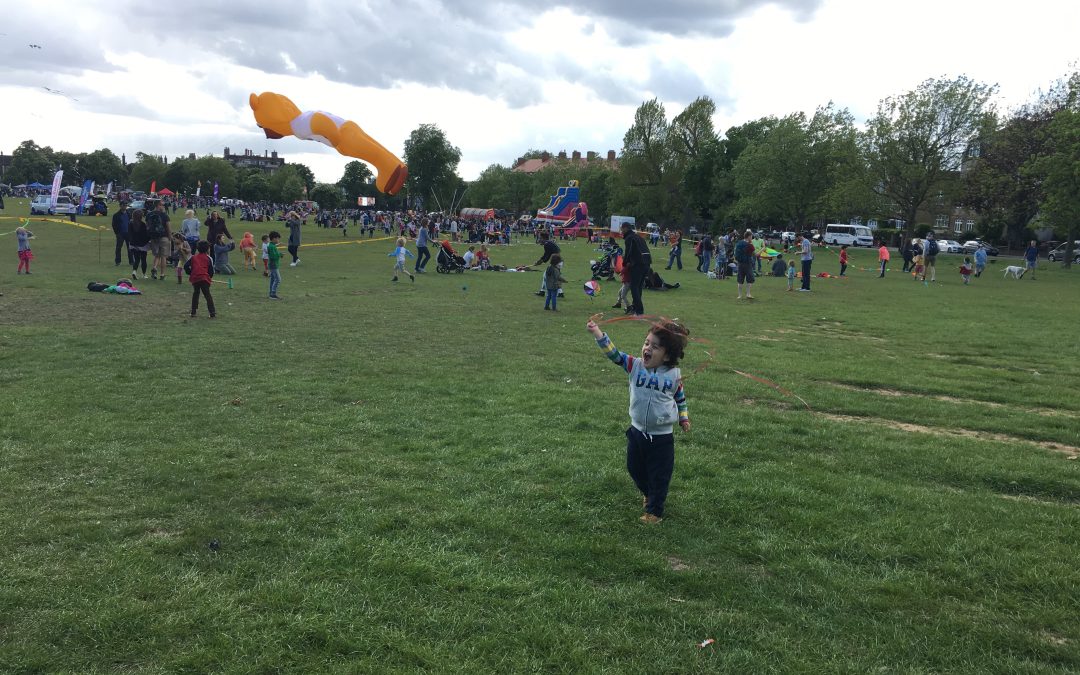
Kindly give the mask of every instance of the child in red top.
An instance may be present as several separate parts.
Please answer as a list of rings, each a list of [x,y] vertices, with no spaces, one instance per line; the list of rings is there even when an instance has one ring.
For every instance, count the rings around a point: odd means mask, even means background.
[[[847,244],[841,245],[839,254],[840,270],[839,276],[843,277],[846,276],[846,269],[848,265],[848,259]]]
[[[969,257],[965,257],[964,262],[961,266],[960,271],[964,285],[969,284],[973,271],[972,263]]]
[[[888,250],[884,243],[879,242],[880,246],[878,250],[879,254],[880,270],[879,278],[883,278],[885,276],[886,266],[890,259],[890,255]]]
[[[210,291],[211,281],[214,274],[214,264],[212,259],[208,254],[210,244],[206,241],[199,241],[197,245],[197,253],[188,260],[184,267],[185,272],[189,275],[189,280],[193,287],[190,317],[195,317],[198,309],[200,292],[205,296],[210,318],[216,318],[216,311],[213,299]]]

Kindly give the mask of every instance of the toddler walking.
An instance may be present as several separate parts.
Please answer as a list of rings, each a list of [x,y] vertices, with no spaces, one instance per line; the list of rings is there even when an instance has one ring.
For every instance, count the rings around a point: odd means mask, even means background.
[[[965,257],[963,264],[960,268],[960,272],[963,282],[965,285],[969,284],[973,272],[973,268],[970,257]]]
[[[34,234],[24,227],[19,226],[16,231],[18,251],[18,263],[17,274],[22,274],[24,269],[26,274],[31,274],[30,269],[30,263],[33,258],[29,240],[34,238]]]
[[[567,280],[561,276],[559,265],[562,262],[560,254],[553,254],[550,259],[548,268],[546,268],[544,281],[546,289],[546,294],[544,310],[557,311],[557,300],[559,291],[562,283]]]
[[[263,276],[269,276],[269,257],[268,253],[269,237],[268,235],[262,235],[261,239],[262,257],[264,268]]]
[[[627,470],[642,495],[645,513],[639,519],[648,525],[662,522],[667,494],[674,464],[674,437],[672,430],[676,420],[685,433],[691,429],[680,370],[677,365],[685,350],[688,334],[684,327],[672,322],[653,325],[647,334],[639,356],[633,356],[617,350],[608,335],[600,330],[595,322],[589,321],[586,326],[605,355],[628,374],[629,381],[631,426],[626,430],[627,444]]]
[[[787,291],[794,291],[794,283],[796,275],[796,268],[794,259],[789,261],[785,274],[787,282]]]
[[[268,236],[268,242],[266,246],[268,265],[268,274],[270,282],[269,295],[270,299],[280,300],[281,298],[276,294],[281,280],[279,268],[281,255],[277,248],[277,244],[280,240],[280,234],[276,231],[271,231]]]
[[[252,232],[245,232],[239,246],[242,252],[244,260],[244,269],[249,269],[256,270],[255,255],[255,244]]]
[[[192,257],[193,253],[191,246],[181,233],[173,233],[173,243],[179,257],[177,262],[176,269],[177,283],[182,285],[184,270],[186,269],[188,260]]]
[[[396,241],[396,247],[394,251],[388,254],[388,257],[395,257],[396,260],[392,282],[398,282],[398,273],[400,272],[408,275],[411,281],[415,282],[415,276],[405,268],[405,263],[406,257],[416,257],[405,247],[406,239],[400,236]]]

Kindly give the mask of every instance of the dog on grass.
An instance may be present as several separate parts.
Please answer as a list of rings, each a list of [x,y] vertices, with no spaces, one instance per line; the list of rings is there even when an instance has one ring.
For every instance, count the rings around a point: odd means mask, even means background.
[[[1003,277],[1007,277],[1011,273],[1015,279],[1021,279],[1026,271],[1024,267],[1010,265],[1005,268]]]

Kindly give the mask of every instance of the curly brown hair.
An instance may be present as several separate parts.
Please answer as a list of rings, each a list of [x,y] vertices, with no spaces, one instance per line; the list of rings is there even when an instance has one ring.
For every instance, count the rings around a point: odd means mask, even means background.
[[[666,357],[664,365],[671,367],[675,366],[683,358],[688,341],[689,331],[686,327],[672,321],[653,324],[649,332],[657,337],[661,347],[665,350]]]

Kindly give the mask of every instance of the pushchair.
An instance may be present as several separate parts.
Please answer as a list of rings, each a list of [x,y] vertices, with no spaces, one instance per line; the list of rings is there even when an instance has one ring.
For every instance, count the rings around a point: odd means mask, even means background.
[[[592,263],[590,267],[593,279],[598,280],[603,279],[610,280],[614,277],[616,273],[615,269],[616,261],[621,254],[620,250],[617,246],[611,247],[606,247],[601,249],[603,254],[600,259]]]
[[[437,273],[448,274],[452,272],[463,273],[466,268],[464,258],[448,251],[446,248],[440,246],[436,258],[436,269]]]

